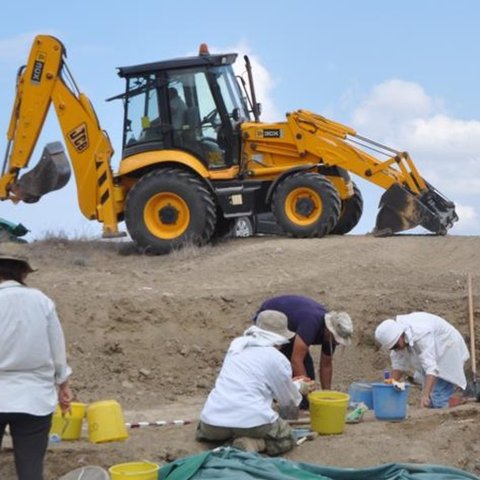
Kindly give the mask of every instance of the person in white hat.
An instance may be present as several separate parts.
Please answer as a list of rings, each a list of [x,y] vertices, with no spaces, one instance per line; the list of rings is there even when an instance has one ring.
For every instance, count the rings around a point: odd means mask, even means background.
[[[464,371],[464,364],[469,358],[468,349],[460,332],[444,319],[436,315],[425,312],[414,312],[406,315],[397,315],[395,319],[387,319],[380,323],[375,330],[375,337],[382,347],[390,353],[392,368],[392,376],[394,380],[401,380],[405,373],[413,371],[422,384],[420,407],[443,408],[458,402],[454,395],[456,387],[465,390],[467,383]]]
[[[11,243],[0,243],[0,447],[7,424],[13,441],[15,465],[19,480],[43,480],[43,464],[48,442],[48,437],[52,416],[58,402],[64,412],[68,411],[72,397],[68,381],[71,371],[66,360],[64,335],[58,319],[53,301],[38,290],[26,286],[25,281],[29,273],[35,271],[24,254],[24,247]]]
[[[328,311],[326,307],[313,299],[302,295],[281,295],[265,300],[254,317],[254,323],[261,327],[259,316],[263,310],[273,310],[281,312],[287,316],[289,329],[295,332],[295,337],[287,344],[281,347],[281,352],[285,354],[291,362],[294,377],[309,377],[312,381],[316,379],[314,363],[309,351],[310,345],[321,345],[321,352],[319,362],[319,378],[322,389],[328,390],[332,388],[333,369],[333,354],[338,345],[347,346],[351,344],[353,333],[353,324],[349,315],[345,312]],[[301,404],[301,409],[307,409],[309,405],[305,397]]]
[[[246,330],[242,336],[234,339],[230,345],[214,387],[208,397],[201,413],[196,435],[197,440],[222,442],[233,439],[233,447],[251,451],[265,451],[270,455],[276,455],[286,452],[295,446],[295,440],[291,427],[272,406],[274,399],[282,410],[298,406],[302,398],[302,393],[307,393],[311,385],[305,382],[293,383],[290,363],[277,349],[296,334],[287,328],[287,317],[279,312],[265,311],[263,315],[262,328],[252,326]]]

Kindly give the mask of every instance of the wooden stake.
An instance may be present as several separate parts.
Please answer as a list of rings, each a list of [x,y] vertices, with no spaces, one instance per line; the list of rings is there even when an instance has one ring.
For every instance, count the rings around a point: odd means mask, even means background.
[[[468,310],[470,330],[470,337],[471,357],[472,371],[473,375],[474,383],[476,383],[476,355],[475,340],[474,319],[473,306],[472,283],[471,275],[469,272],[467,275],[468,297]]]

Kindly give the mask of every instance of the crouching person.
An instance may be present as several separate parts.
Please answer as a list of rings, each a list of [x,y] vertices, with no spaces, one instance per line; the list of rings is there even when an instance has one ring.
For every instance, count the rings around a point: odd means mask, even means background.
[[[376,339],[384,349],[390,352],[393,380],[400,380],[405,372],[415,370],[415,376],[422,384],[422,393],[420,401],[420,407],[443,408],[464,402],[462,398],[454,395],[456,387],[465,390],[467,383],[464,371],[464,364],[469,358],[468,349],[460,332],[444,319],[438,316],[425,312],[414,312],[406,315],[397,315],[395,320],[389,318],[378,325],[375,332]]]
[[[279,351],[279,347],[287,343],[296,334],[287,328],[287,317],[280,312],[271,311],[262,323],[262,328],[252,326],[246,330],[242,336],[233,340],[228,350],[222,367],[213,389],[210,393],[201,413],[196,435],[196,440],[219,441],[233,440],[232,446],[243,450],[260,452],[264,451],[269,455],[278,455],[288,451],[296,445],[291,426],[273,409],[273,400],[277,402],[280,409],[290,410],[298,407],[302,399],[299,389],[305,389],[305,385],[293,383],[291,365],[287,358]]]

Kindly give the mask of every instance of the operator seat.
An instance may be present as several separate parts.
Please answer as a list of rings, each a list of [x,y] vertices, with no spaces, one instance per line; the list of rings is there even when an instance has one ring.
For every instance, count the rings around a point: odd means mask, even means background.
[[[170,108],[172,125],[175,131],[180,131],[183,126],[185,118],[185,113],[187,109],[185,103],[181,97],[180,97],[176,88],[170,87],[168,90]]]
[[[197,142],[201,136],[201,124],[199,110],[195,105],[190,107],[186,108],[184,117],[183,134],[184,140],[187,142]]]

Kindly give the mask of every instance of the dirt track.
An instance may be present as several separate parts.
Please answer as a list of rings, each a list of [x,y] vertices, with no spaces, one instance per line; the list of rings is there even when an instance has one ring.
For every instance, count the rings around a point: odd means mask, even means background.
[[[333,309],[346,309],[353,318],[356,330],[354,346],[338,351],[335,357],[334,389],[346,391],[351,381],[378,381],[389,361],[373,342],[373,329],[378,322],[395,314],[418,310],[425,310],[444,316],[462,332],[469,343],[465,274],[472,272],[476,324],[480,322],[480,241],[478,237],[401,236],[383,239],[351,235],[319,239],[253,238],[232,240],[215,247],[191,248],[162,257],[148,257],[135,254],[129,244],[90,242],[47,241],[30,244],[31,257],[40,270],[29,278],[29,284],[41,289],[55,300],[66,333],[70,362],[74,370],[72,384],[78,401],[87,402],[115,398],[123,407],[127,421],[197,418],[203,402],[214,381],[229,342],[249,325],[251,315],[264,298],[286,292],[310,295]],[[324,437],[306,443],[288,455],[291,459],[337,466],[359,467],[388,462],[415,462],[448,464],[480,474],[478,431],[480,404],[474,403],[444,411],[421,411],[416,408],[417,389],[411,395],[408,419],[400,423],[379,422],[369,413],[363,423],[347,426],[343,435]],[[46,479],[53,479],[81,465],[94,464],[106,468],[120,462],[148,459],[162,464],[175,458],[201,451],[209,446],[195,442],[194,424],[179,427],[148,427],[130,431],[130,437],[126,442],[92,445],[84,434],[82,440],[51,445],[46,462]],[[14,479],[11,454],[0,455],[1,479]]]

